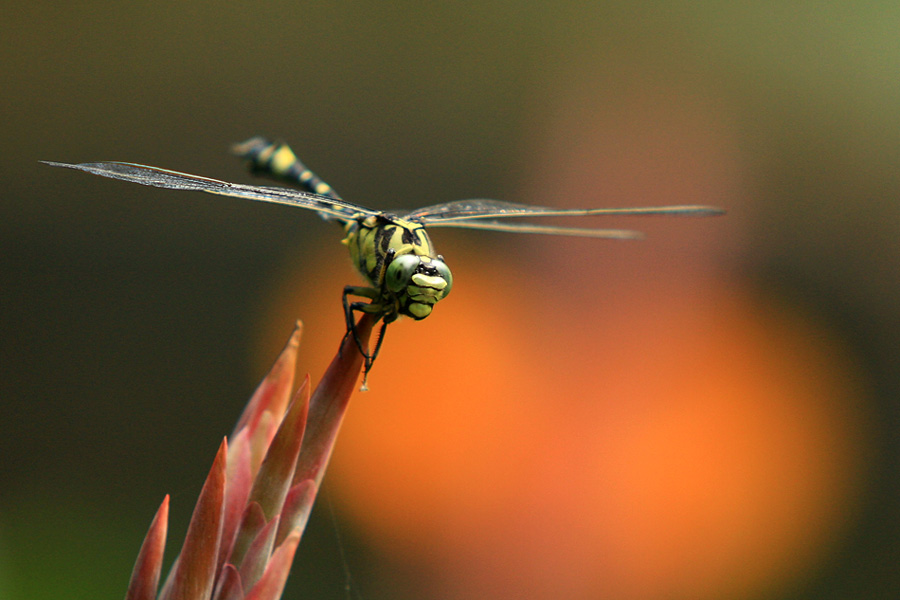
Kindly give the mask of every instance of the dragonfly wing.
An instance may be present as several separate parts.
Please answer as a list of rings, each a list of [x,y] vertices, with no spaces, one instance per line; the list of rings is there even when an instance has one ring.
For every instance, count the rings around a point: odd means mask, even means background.
[[[418,209],[406,214],[405,218],[418,221],[433,226],[440,223],[460,222],[481,219],[543,217],[591,216],[630,216],[653,215],[690,216],[710,216],[724,214],[723,210],[715,207],[695,205],[622,208],[568,209],[520,204],[484,199],[474,199],[451,202]]]
[[[482,221],[478,220],[448,221],[439,220],[428,223],[428,227],[447,227],[516,233],[525,233],[598,238],[615,239],[641,239],[645,236],[640,232],[629,230],[561,227],[517,222],[501,222],[492,220]]]
[[[70,168],[109,178],[122,180],[154,187],[182,190],[198,191],[227,196],[299,207],[314,210],[328,216],[343,220],[350,220],[362,215],[376,215],[381,213],[364,207],[316,194],[286,188],[242,185],[200,176],[150,166],[118,162],[108,162],[72,164],[42,161],[51,166]]]
[[[405,214],[404,218],[420,220],[424,222],[449,220],[463,218],[492,218],[499,214],[505,214],[514,210],[531,209],[539,209],[543,207],[532,206],[487,199],[470,199],[450,202],[419,208]]]

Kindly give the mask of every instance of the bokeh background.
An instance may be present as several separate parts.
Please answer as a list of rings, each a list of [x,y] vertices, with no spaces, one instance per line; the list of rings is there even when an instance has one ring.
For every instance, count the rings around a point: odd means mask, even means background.
[[[891,598],[900,596],[900,445],[898,439],[900,260],[900,6],[895,2],[344,2],[88,2],[5,3],[0,38],[2,117],[0,179],[0,599],[122,597],[145,529],[164,494],[173,494],[168,558],[173,558],[214,451],[299,317],[306,324],[299,369],[318,379],[341,339],[340,287],[356,281],[335,228],[302,210],[146,188],[43,167],[37,160],[142,162],[235,181],[252,180],[227,147],[256,133],[281,138],[347,199],[377,208],[412,207],[474,196],[564,206],[631,206],[704,202],[728,208],[725,219],[613,219],[602,224],[643,229],[646,241],[619,242],[438,230],[432,236],[456,275],[454,292],[427,321],[392,325],[366,394],[355,397],[285,598],[772,599]]]

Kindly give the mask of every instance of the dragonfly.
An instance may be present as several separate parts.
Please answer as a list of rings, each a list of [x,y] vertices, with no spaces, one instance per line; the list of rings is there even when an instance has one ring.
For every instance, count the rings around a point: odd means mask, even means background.
[[[287,144],[255,137],[232,147],[233,153],[246,160],[254,173],[292,184],[298,188],[246,185],[150,166],[124,162],[98,162],[74,164],[41,161],[51,166],[74,169],[100,176],[160,188],[195,191],[303,208],[317,212],[322,218],[342,224],[344,232],[343,244],[348,247],[352,261],[366,285],[346,285],[343,291],[342,299],[347,335],[351,335],[364,360],[363,389],[368,375],[382,347],[386,326],[402,316],[421,321],[431,314],[436,303],[448,296],[453,284],[453,276],[443,257],[437,254],[426,229],[445,227],[502,232],[614,239],[639,239],[643,234],[630,230],[555,226],[515,220],[545,217],[632,216],[662,215],[704,217],[724,214],[724,210],[712,206],[690,205],[623,208],[557,208],[484,199],[459,200],[407,211],[379,211],[343,200],[334,190],[301,162]],[[367,313],[382,323],[373,349],[367,348],[356,333],[355,313]]]

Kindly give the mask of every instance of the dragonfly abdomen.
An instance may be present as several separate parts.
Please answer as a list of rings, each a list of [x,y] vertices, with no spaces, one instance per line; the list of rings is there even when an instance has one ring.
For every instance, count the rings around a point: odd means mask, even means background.
[[[340,200],[340,196],[326,183],[301,162],[288,145],[280,142],[271,142],[261,137],[255,137],[243,142],[232,146],[232,151],[237,155],[249,161],[251,170],[255,173],[268,175],[296,184],[313,193]]]

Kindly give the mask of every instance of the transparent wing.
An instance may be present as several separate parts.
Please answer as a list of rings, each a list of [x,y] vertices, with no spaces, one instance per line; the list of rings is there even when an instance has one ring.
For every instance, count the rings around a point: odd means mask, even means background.
[[[311,193],[285,188],[243,185],[154,167],[129,163],[111,162],[72,164],[42,161],[50,166],[70,168],[109,178],[122,180],[149,186],[171,189],[197,191],[227,196],[299,207],[314,210],[324,215],[346,221],[354,219],[360,215],[378,215],[381,211],[376,211],[343,201]]]
[[[562,227],[531,224],[527,223],[471,220],[463,221],[426,221],[428,228],[441,227],[447,227],[515,233],[524,233],[615,239],[640,239],[644,237],[642,233],[637,231],[618,229],[601,229]]]
[[[638,216],[645,215],[696,216],[711,216],[724,214],[723,210],[715,207],[695,205],[627,208],[565,209],[511,203],[493,200],[478,199],[451,202],[422,208],[407,213],[404,217],[432,226],[450,226],[463,227],[461,223],[482,219],[537,217],[596,216]],[[488,227],[476,227],[483,229],[496,229],[495,225]]]

